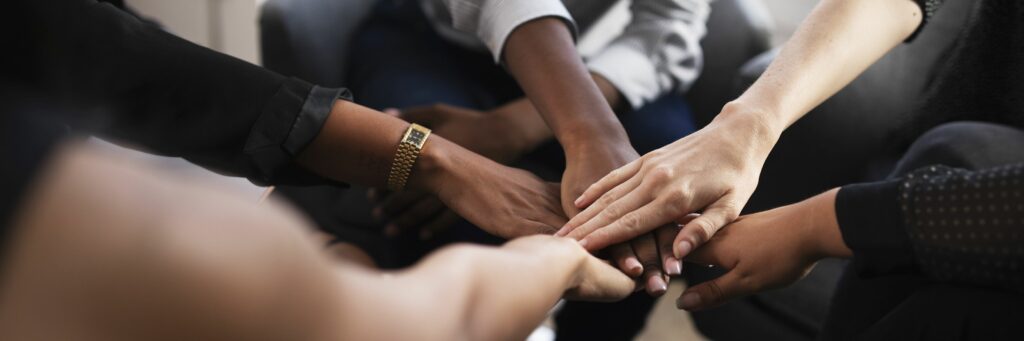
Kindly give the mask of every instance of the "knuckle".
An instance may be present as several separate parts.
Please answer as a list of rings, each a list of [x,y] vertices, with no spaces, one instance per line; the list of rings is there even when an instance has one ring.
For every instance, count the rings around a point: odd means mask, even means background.
[[[675,171],[671,167],[665,166],[656,166],[652,168],[649,174],[649,178],[656,183],[665,183],[671,180],[675,174]]]

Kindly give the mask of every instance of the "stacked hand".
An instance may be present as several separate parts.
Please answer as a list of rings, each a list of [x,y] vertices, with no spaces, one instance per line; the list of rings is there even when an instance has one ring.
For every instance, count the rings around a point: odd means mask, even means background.
[[[720,277],[690,288],[683,293],[677,302],[678,307],[689,310],[700,310],[721,304],[731,299],[790,284],[803,277],[809,272],[817,261],[825,257],[849,257],[851,252],[842,239],[835,216],[835,197],[837,190],[833,190],[803,202],[741,217],[726,227],[688,257],[690,261],[723,267],[729,271]]]
[[[716,231],[736,218],[756,187],[760,170],[774,141],[774,135],[760,132],[765,130],[750,118],[757,116],[723,113],[707,127],[660,149],[651,152],[625,166],[613,171],[585,191],[575,202],[576,207],[586,208],[557,233],[577,239],[589,250],[596,250],[640,236],[692,213],[701,212],[700,216],[686,223],[674,241],[674,255],[681,259],[714,235]]]
[[[485,112],[445,105],[439,105],[386,111],[409,121],[419,123],[432,128],[436,134],[468,148],[495,161],[507,163],[513,161],[545,140],[550,134],[543,122],[526,100],[514,102],[490,112]],[[667,289],[667,274],[678,275],[682,264],[672,256],[672,240],[680,228],[674,223],[634,240],[621,243],[609,249],[608,255],[622,271],[633,277],[642,277],[649,294],[659,295]],[[429,238],[455,222],[459,217],[433,195],[410,191],[388,194],[372,189],[368,196],[377,204],[373,214],[379,219],[389,219],[384,232],[389,235],[396,235],[402,231],[417,230],[421,238]],[[627,145],[614,148],[596,143],[585,150],[577,150],[571,155],[563,179],[561,206],[570,217],[579,211],[572,202],[576,196],[609,171],[637,158],[636,152]],[[554,230],[545,225],[514,229],[515,223],[499,229],[487,227],[497,224],[480,225],[492,234],[508,238],[537,233],[553,234]],[[508,179],[493,179],[483,176],[477,179],[496,190]],[[534,179],[520,183],[534,188],[540,182]],[[559,191],[544,192],[557,198]],[[506,203],[517,202],[526,197],[520,196]],[[487,214],[487,209],[469,214]],[[467,193],[463,196],[470,199],[474,194]],[[542,192],[535,190],[518,193]]]

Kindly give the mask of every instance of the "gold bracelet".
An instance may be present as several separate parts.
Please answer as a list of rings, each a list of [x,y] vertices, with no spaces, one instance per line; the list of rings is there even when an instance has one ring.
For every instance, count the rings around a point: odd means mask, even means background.
[[[431,135],[431,130],[418,124],[413,123],[405,132],[400,142],[391,168],[387,180],[387,185],[390,191],[399,191],[404,189],[413,167],[427,139]]]

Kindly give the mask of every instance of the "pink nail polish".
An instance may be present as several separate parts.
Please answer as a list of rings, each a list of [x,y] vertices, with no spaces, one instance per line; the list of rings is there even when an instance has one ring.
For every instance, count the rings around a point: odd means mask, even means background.
[[[667,284],[658,276],[651,276],[647,282],[648,293],[654,296],[659,296],[663,294],[667,291]]]
[[[672,258],[667,258],[665,262],[665,269],[666,273],[670,276],[677,276],[681,275],[682,267],[681,263],[678,259]]]

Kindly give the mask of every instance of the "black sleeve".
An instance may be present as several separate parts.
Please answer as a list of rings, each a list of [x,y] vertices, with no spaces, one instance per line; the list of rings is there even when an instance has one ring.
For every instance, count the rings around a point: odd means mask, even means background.
[[[916,4],[918,4],[921,9],[922,13],[922,19],[921,23],[913,33],[905,40],[908,42],[912,41],[921,31],[932,18],[945,0],[914,0]]]
[[[322,180],[296,167],[291,161],[319,132],[335,100],[349,96],[346,90],[317,87],[297,79],[290,79],[248,63],[190,43],[142,21],[110,4],[87,0],[49,0],[45,1],[14,1],[3,16],[10,29],[3,33],[14,44],[5,44],[18,54],[11,63],[4,63],[4,75],[92,112],[104,113],[76,123],[105,137],[163,155],[183,157],[218,172],[247,177],[258,184],[318,182]]]
[[[1024,291],[1024,183],[1024,163],[979,171],[971,171],[940,166],[925,167],[897,180],[843,187],[837,196],[836,212],[844,240],[854,253],[854,264],[859,272],[866,275],[906,272],[917,272],[937,280],[975,284]]]

